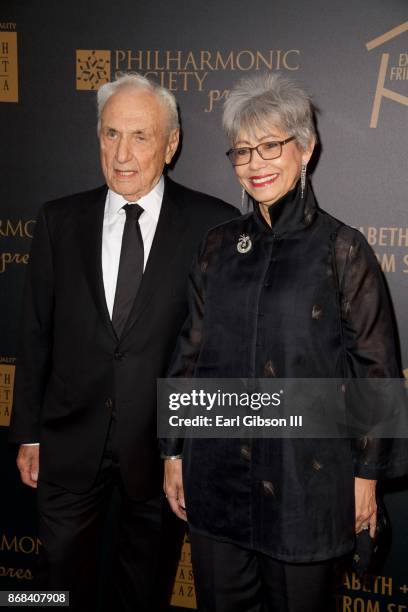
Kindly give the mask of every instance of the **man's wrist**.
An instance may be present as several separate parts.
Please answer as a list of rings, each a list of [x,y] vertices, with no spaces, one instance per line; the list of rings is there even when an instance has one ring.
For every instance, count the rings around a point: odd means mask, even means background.
[[[161,458],[165,460],[177,460],[182,459],[182,454],[174,455],[168,455],[161,453]]]

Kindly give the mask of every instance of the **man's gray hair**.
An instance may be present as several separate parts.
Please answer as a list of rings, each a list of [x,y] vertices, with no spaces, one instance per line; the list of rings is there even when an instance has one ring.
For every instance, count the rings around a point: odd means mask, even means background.
[[[290,135],[295,137],[300,149],[305,150],[316,135],[314,123],[314,108],[308,94],[292,80],[277,73],[261,73],[242,78],[231,91],[224,104],[223,119],[223,127],[230,142],[234,145],[242,131],[254,137],[256,132],[266,132],[274,126]]]
[[[175,97],[169,90],[161,86],[155,82],[135,72],[120,73],[115,81],[107,83],[101,86],[97,93],[97,98],[98,120],[97,128],[98,136],[100,133],[102,112],[107,101],[112,96],[120,90],[125,88],[129,88],[138,91],[144,90],[150,92],[156,96],[159,102],[163,105],[167,112],[168,118],[168,132],[179,128],[179,118],[177,104]]]

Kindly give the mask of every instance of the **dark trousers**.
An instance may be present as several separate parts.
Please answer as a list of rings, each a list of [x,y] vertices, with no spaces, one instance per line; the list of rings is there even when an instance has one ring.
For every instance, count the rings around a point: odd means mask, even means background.
[[[306,564],[291,564],[278,561],[264,554],[194,533],[190,534],[193,567],[199,612],[331,612],[335,610],[334,595],[334,562]]]
[[[120,479],[120,467],[116,460],[114,426],[113,422],[108,438],[99,474],[93,487],[86,493],[76,494],[50,483],[39,481],[38,491],[39,537],[43,545],[40,555],[38,582],[42,589],[70,590],[70,610],[77,612],[100,610],[107,612],[156,612],[167,610],[173,576],[176,568],[177,546],[180,536],[163,495],[144,501],[134,501],[127,496]],[[107,513],[113,494],[118,499],[114,528],[115,536],[112,543],[112,560],[101,568],[102,542]]]

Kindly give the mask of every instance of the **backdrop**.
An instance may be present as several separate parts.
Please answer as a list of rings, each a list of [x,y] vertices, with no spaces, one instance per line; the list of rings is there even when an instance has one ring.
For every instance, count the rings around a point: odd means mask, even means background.
[[[182,149],[173,173],[175,179],[193,188],[208,192],[240,206],[240,190],[223,152],[228,148],[221,131],[221,106],[231,86],[239,77],[257,70],[279,70],[300,80],[312,95],[320,111],[317,118],[322,150],[312,178],[319,205],[363,232],[379,258],[392,295],[400,332],[402,361],[408,369],[408,311],[405,298],[408,275],[407,180],[408,75],[408,5],[406,0],[312,0],[192,1],[183,0],[72,0],[68,3],[51,0],[2,0],[0,7],[0,110],[1,116],[0,277],[1,281],[0,412],[0,463],[2,492],[0,510],[0,589],[30,589],[33,562],[39,549],[34,526],[34,493],[20,486],[14,465],[14,452],[8,448],[6,440],[12,400],[22,286],[37,210],[43,201],[96,186],[101,183],[96,135],[95,90],[119,71],[135,70],[156,79],[175,93],[180,105],[183,127]],[[386,499],[393,525],[393,544],[381,573],[370,585],[362,585],[352,574],[346,575],[341,602],[342,611],[400,612],[408,608],[407,520],[408,494],[404,481],[388,484]],[[185,545],[175,587],[174,605],[194,607],[194,594],[188,544]]]

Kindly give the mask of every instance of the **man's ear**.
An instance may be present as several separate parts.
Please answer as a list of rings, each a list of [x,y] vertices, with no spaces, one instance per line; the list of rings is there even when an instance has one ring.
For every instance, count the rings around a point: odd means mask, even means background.
[[[166,150],[166,154],[165,158],[166,164],[169,164],[177,150],[179,143],[180,132],[178,128],[171,131],[169,136],[167,145]]]

